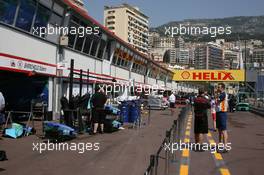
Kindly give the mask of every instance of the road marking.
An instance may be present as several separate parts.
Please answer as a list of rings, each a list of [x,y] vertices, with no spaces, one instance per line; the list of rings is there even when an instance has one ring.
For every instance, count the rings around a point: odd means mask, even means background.
[[[215,144],[215,141],[211,139],[209,139],[209,143],[211,144]]]
[[[181,158],[181,162],[179,170],[179,175],[188,175],[189,173],[190,154],[190,151],[188,147],[187,149],[183,149],[182,151]],[[186,129],[185,127],[184,143],[188,143],[190,142],[190,138],[192,123],[192,115],[190,114],[191,115],[186,115],[188,116],[187,120]]]
[[[220,168],[220,171],[221,175],[231,175],[228,169],[224,168]]]
[[[215,158],[218,160],[223,160],[223,158],[221,154],[219,153],[214,153]]]
[[[221,175],[231,175],[231,174],[224,161],[223,157],[220,153],[214,152],[216,153],[212,153],[216,166],[219,170]],[[207,135],[207,140],[208,140],[210,144],[216,144],[216,143],[211,133],[209,132]]]
[[[189,157],[189,149],[183,149],[182,154],[183,157]]]
[[[184,143],[189,143],[190,141],[190,139],[189,138],[185,138],[184,141]]]
[[[181,165],[180,168],[180,175],[188,175],[188,169],[189,169],[188,165]]]

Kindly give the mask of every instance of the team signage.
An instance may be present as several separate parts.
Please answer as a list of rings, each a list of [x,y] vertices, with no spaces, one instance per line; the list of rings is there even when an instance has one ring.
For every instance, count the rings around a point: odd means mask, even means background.
[[[38,61],[28,60],[30,59],[24,59],[8,55],[0,54],[0,70],[3,69],[5,70],[8,69],[16,71],[21,71],[30,72],[34,71],[37,73],[52,75],[56,75],[56,65],[46,64],[48,63],[42,63]]]
[[[174,70],[174,75],[173,80],[178,81],[221,81],[234,82],[245,81],[245,71],[243,70]]]

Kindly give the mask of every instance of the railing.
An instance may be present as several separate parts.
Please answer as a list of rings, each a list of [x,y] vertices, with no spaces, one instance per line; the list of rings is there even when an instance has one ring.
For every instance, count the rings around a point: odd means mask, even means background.
[[[252,99],[247,99],[246,102],[248,102],[250,105],[250,110],[251,112],[261,116],[264,116],[264,100],[263,102],[264,97],[262,100],[258,100],[255,98],[250,98]]]
[[[254,106],[250,106],[250,111],[253,113],[264,117],[264,105],[263,107],[257,106],[258,107]]]
[[[170,150],[166,149],[165,144],[167,146],[171,144],[169,143],[179,143],[180,139],[181,138],[183,134],[183,130],[187,113],[189,111],[189,107],[184,107],[180,112],[179,116],[177,120],[174,120],[173,124],[170,129],[166,131],[164,140],[162,142],[156,154],[150,155],[150,161],[148,166],[144,174],[145,175],[156,175],[160,174],[167,175],[169,174],[170,164],[171,162],[175,162],[176,160],[176,153],[171,153]],[[160,164],[160,160],[164,161],[163,164]]]

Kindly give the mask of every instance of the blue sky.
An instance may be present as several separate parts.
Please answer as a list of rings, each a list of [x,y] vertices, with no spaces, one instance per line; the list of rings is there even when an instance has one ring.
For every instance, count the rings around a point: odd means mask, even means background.
[[[150,26],[153,27],[175,20],[191,19],[202,18],[219,18],[235,16],[251,16],[264,15],[264,0],[84,0],[86,8],[87,8],[90,15],[101,23],[103,23],[103,10],[105,5],[117,5],[123,3],[127,3],[140,8],[146,15],[150,17]]]

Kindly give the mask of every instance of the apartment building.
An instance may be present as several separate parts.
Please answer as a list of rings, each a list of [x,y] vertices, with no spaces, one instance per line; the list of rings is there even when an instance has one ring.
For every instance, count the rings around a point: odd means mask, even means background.
[[[194,55],[195,55],[195,68],[198,69],[223,69],[224,67],[224,52],[222,48],[218,45],[214,43],[206,43],[208,44],[203,44],[196,47]]]
[[[149,32],[148,38],[149,44],[149,51],[150,49],[155,47],[154,42],[156,39],[160,37],[159,33],[155,32]]]
[[[259,49],[254,49],[253,52],[252,57],[252,61],[254,64],[254,66],[255,68],[264,69],[264,48],[257,48]]]
[[[175,38],[171,37],[154,37],[153,40],[154,44],[154,48],[175,48]]]
[[[229,50],[225,50],[224,53],[224,64],[225,64],[224,68],[227,69],[238,69],[239,67],[239,52],[237,51]]]
[[[116,35],[125,41],[130,44],[137,50],[142,53],[147,54],[148,50],[148,39],[149,27],[148,16],[147,16],[140,11],[139,8],[126,4],[121,4],[123,5],[115,6],[105,6],[104,11],[104,26],[105,26]]]
[[[175,43],[175,47],[177,48],[181,48],[179,49],[185,48],[185,42],[183,38],[181,37],[177,37],[179,38],[176,38]]]

